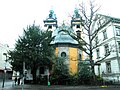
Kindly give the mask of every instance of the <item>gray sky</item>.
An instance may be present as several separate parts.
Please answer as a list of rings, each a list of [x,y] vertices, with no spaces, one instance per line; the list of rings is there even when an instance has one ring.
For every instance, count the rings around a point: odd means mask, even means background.
[[[35,19],[36,24],[41,26],[42,28],[43,26],[43,20],[45,20],[49,13],[49,10],[52,9],[53,9],[57,17],[59,25],[60,24],[63,22],[64,19],[66,22],[70,19],[69,14],[73,15],[72,14],[74,10],[74,8],[78,6],[77,2],[82,0],[0,0],[0,43],[4,44],[8,44],[10,47],[14,47],[15,41],[16,40],[17,40],[19,35],[21,36],[23,32],[23,28],[26,28],[27,26],[28,25],[33,24],[33,23]],[[119,13],[120,5],[120,1],[118,0],[96,0],[98,1],[98,5],[101,5],[101,9],[99,13],[106,15],[109,15],[115,17],[120,18],[120,11]]]

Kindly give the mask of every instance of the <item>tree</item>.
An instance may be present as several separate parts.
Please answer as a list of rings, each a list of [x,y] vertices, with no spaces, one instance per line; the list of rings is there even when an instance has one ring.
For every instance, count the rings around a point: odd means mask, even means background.
[[[46,67],[51,68],[52,59],[54,56],[54,50],[50,45],[49,47],[49,43],[51,40],[51,32],[49,31],[44,31],[39,28],[39,26],[37,26],[34,24],[32,25],[30,25],[25,29],[24,30],[23,36],[20,36],[18,40],[16,41],[15,48],[14,50],[9,52],[9,54],[11,57],[11,63],[13,67],[13,70],[20,71],[22,73],[21,71],[23,71],[23,63],[24,61],[26,65],[25,68],[27,69],[31,69],[33,77],[33,80],[35,84],[36,82],[36,72],[39,66],[48,66]]]
[[[90,84],[91,84],[91,80],[92,74],[91,70],[89,66],[89,63],[82,61],[80,62],[79,63],[80,68],[79,66],[78,70],[78,78],[79,82],[77,83],[81,84],[85,84],[83,85]]]
[[[65,63],[65,59],[60,57],[56,57],[56,58],[53,63],[53,68],[51,78],[52,83],[55,84],[66,84],[66,82],[67,82],[70,75],[69,74],[69,70],[67,64]]]
[[[73,33],[69,32],[69,33],[74,39],[78,41],[79,45],[79,48],[87,54],[88,54],[90,62],[91,69],[92,71],[92,76],[93,74],[92,79],[94,84],[95,80],[95,73],[94,68],[95,64],[93,60],[93,53],[96,48],[102,45],[100,44],[99,43],[98,39],[96,43],[94,43],[97,36],[99,32],[104,25],[108,23],[109,22],[105,19],[104,19],[98,15],[97,14],[98,11],[100,7],[96,6],[95,2],[93,0],[89,0],[89,6],[87,5],[84,4],[86,3],[79,4],[78,10],[79,10],[81,18],[80,19],[81,24],[82,28],[82,32],[81,30],[82,35],[87,39],[83,39],[83,37],[80,37]],[[101,59],[104,59],[109,56],[111,51],[109,49],[109,54],[105,55],[106,56]],[[101,24],[101,22],[104,22],[104,24]],[[97,27],[96,25],[97,23]]]

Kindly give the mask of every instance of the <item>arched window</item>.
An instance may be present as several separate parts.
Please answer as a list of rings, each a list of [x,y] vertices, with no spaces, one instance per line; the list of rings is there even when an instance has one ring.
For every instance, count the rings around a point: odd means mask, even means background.
[[[66,53],[64,52],[62,52],[61,55],[61,57],[65,58],[66,57]]]

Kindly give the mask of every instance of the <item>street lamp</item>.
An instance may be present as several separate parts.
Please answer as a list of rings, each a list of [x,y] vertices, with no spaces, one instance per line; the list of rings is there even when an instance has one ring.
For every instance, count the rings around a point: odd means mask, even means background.
[[[2,54],[6,56],[5,65],[4,74],[3,81],[2,88],[4,88],[5,80],[7,69],[6,69],[7,57],[7,53],[4,53]]]
[[[23,61],[23,73],[22,84],[22,90],[24,90],[24,84],[25,72],[25,61]]]
[[[50,82],[49,77],[50,73],[49,72],[49,68],[47,68],[47,78],[48,86],[50,86]]]
[[[24,90],[24,85],[25,73],[25,61],[23,61],[23,71],[22,84],[22,90]],[[23,51],[25,54],[24,48],[22,48],[22,59],[23,57]],[[25,46],[25,48],[29,46],[28,42]]]

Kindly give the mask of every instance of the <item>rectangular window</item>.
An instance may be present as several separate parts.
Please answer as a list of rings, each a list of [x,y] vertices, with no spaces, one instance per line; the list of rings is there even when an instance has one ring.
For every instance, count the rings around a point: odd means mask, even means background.
[[[45,27],[47,27],[46,23],[44,26]]]
[[[99,49],[96,49],[97,59],[100,58],[100,53]]]
[[[107,33],[105,29],[103,32],[103,38],[104,40],[107,39]]]
[[[82,60],[82,57],[80,53],[79,56],[79,60]]]
[[[77,30],[79,31],[76,31],[78,39],[80,37],[81,39],[81,31]]]
[[[50,25],[49,24],[48,29],[52,29],[52,25]]]
[[[80,25],[76,25],[76,28],[80,28]]]
[[[116,36],[120,36],[120,28],[116,27]]]
[[[118,42],[118,48],[120,54],[120,42]]]
[[[44,70],[45,71],[44,67],[40,67],[40,74],[44,74]]]
[[[107,73],[111,73],[111,65],[110,61],[108,62],[106,62],[106,69]]]
[[[96,36],[95,41],[96,46],[98,43],[98,36]]]
[[[108,56],[110,54],[109,51],[109,47],[107,43],[106,45],[104,45],[105,52],[105,56]]]

